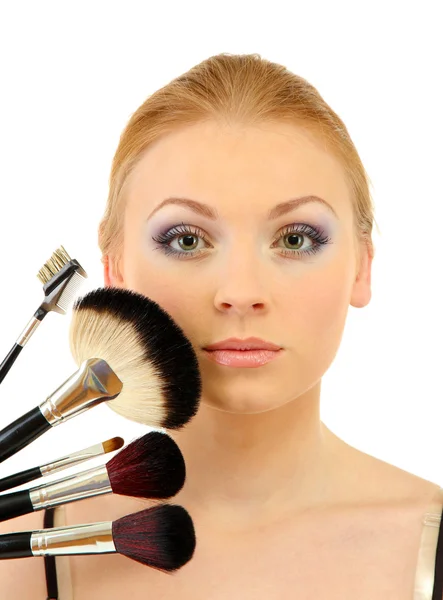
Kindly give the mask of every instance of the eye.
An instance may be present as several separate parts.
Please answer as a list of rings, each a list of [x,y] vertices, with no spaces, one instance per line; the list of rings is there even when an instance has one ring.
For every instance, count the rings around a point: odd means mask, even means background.
[[[204,239],[203,236],[200,236],[197,234],[188,233],[188,234],[181,236],[177,236],[176,240],[182,240],[182,248],[186,250],[190,250],[192,251],[196,249],[198,245],[198,239],[196,238],[200,237]]]
[[[314,254],[320,250],[322,246],[330,243],[330,238],[321,230],[313,227],[307,224],[291,224],[282,231],[276,241],[279,242],[280,240],[287,241],[289,248],[282,249],[282,253],[294,257],[295,254],[302,255]],[[304,249],[301,249],[308,239],[312,241],[311,245]]]
[[[164,233],[160,233],[157,237],[152,237],[153,241],[157,242],[165,253],[169,255],[174,255],[180,258],[185,257],[193,256],[200,253],[202,249],[196,249],[199,241],[195,239],[200,237],[204,242],[208,243],[207,239],[204,233],[201,229],[191,227],[182,223],[180,226],[176,226]],[[179,244],[181,239],[183,241],[183,245],[179,245],[179,249],[175,249],[170,245],[177,240]],[[185,248],[185,253],[179,250]]]
[[[280,237],[277,241],[283,240],[283,242],[287,242],[291,250],[300,250],[307,238],[309,237],[297,232],[291,232]]]
[[[197,227],[188,226],[183,223],[171,229],[152,238],[167,255],[172,255],[178,258],[191,258],[205,251],[205,247],[198,249],[199,237],[204,242],[210,245],[203,231]],[[281,248],[280,253],[295,259],[308,254],[313,254],[319,251],[323,245],[330,243],[330,238],[321,230],[306,224],[292,224],[279,233],[272,247],[281,240],[288,240],[289,248]],[[301,249],[308,238],[312,241],[312,245],[305,249]],[[174,248],[171,244],[177,240],[179,248]]]

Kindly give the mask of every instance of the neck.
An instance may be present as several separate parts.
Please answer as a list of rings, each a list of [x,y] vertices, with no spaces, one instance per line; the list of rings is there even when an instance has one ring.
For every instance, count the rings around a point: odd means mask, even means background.
[[[342,470],[338,452],[347,445],[334,435],[320,420],[319,407],[320,383],[301,397],[276,409],[256,414],[239,414],[222,411],[211,406],[202,399],[197,415],[181,430],[167,432],[178,444],[185,458],[187,475],[184,487],[173,500],[208,518],[222,526],[240,527],[259,522],[268,523],[289,514],[296,514],[318,506],[326,506],[335,501],[334,490],[339,488],[337,478]]]

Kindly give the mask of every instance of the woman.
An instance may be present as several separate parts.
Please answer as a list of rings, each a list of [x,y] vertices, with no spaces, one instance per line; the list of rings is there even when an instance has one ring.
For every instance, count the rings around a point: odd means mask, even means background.
[[[173,501],[189,510],[195,525],[198,543],[193,559],[174,575],[152,570],[118,555],[57,558],[60,600],[110,600],[124,597],[184,600],[250,600],[327,598],[369,600],[380,599],[432,598],[421,593],[432,580],[437,528],[422,526],[427,511],[441,516],[441,487],[353,448],[330,431],[320,420],[320,382],[338,351],[349,306],[364,308],[371,299],[371,273],[374,250],[371,236],[374,217],[367,175],[343,122],[306,80],[256,55],[220,55],[209,58],[152,95],[133,115],[123,133],[112,166],[108,203],[99,234],[106,285],[131,289],[149,296],[167,310],[194,344],[202,374],[203,390],[199,412],[182,431],[168,432],[181,448],[187,465],[187,483]],[[110,495],[74,503],[57,510],[56,525],[111,520],[146,507],[146,501]],[[45,583],[42,561],[23,559],[0,564],[4,598],[45,598]],[[2,530],[41,528],[42,515],[36,514],[4,524]],[[254,347],[271,349],[258,355],[244,350],[249,337],[259,338]],[[225,352],[207,348],[230,338],[236,338]]]

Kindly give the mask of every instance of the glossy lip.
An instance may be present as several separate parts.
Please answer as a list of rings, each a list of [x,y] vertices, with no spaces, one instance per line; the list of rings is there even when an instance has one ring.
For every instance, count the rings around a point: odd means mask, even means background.
[[[235,338],[230,338],[207,346],[203,349],[207,351],[222,350],[235,350],[239,351],[254,350],[266,350],[277,351],[281,349],[281,347],[256,337],[250,337],[245,339]]]
[[[232,367],[255,368],[265,365],[276,358],[281,354],[282,350],[268,350],[264,349],[244,350],[230,350],[222,349],[220,350],[205,350],[206,357],[210,360],[224,366]]]

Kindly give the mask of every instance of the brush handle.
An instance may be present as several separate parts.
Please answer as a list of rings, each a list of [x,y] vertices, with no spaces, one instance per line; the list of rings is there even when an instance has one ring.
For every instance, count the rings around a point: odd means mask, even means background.
[[[2,362],[0,366],[0,383],[1,383],[13,365],[23,348],[48,312],[41,304],[27,325],[8,354]]]
[[[17,492],[4,495],[0,495],[0,522],[34,512],[34,508],[30,498],[29,490],[27,490]]]
[[[0,491],[4,491],[34,480],[42,477],[40,467],[34,467],[20,472],[0,479]]]
[[[50,423],[44,417],[39,407],[36,407],[0,431],[0,462],[2,462],[19,451],[40,436],[51,427]]]
[[[23,347],[16,343],[15,343],[13,347],[5,358],[2,362],[0,366],[0,384],[6,376],[23,348]]]
[[[19,558],[34,556],[31,549],[31,538],[32,532],[30,531],[10,533],[0,535],[0,559]]]

